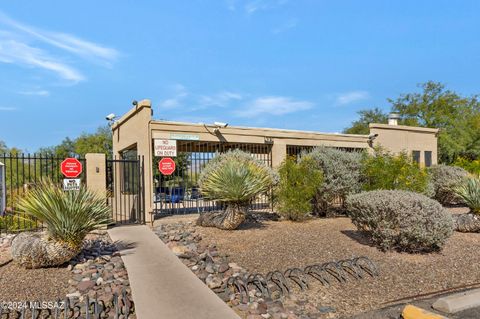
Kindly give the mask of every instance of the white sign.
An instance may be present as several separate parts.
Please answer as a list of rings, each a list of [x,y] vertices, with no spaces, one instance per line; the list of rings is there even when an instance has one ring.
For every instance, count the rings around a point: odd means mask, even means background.
[[[80,190],[81,180],[82,179],[64,179],[63,182],[63,190],[66,191],[76,191]]]
[[[177,142],[176,140],[166,139],[155,139],[154,142],[154,155],[158,157],[176,157],[177,155]]]
[[[5,168],[4,164],[0,162],[0,216],[4,216],[6,207],[6,192],[5,173]]]
[[[191,134],[184,134],[174,133],[170,133],[170,139],[179,140],[191,140],[196,141],[200,140],[200,136],[199,135]]]

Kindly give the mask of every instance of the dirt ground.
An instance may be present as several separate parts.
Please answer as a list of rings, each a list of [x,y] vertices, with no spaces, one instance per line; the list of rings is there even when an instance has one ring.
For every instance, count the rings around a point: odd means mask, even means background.
[[[383,307],[401,298],[433,292],[458,286],[480,282],[480,234],[455,232],[441,252],[426,254],[413,254],[393,252],[383,252],[372,246],[367,237],[358,231],[348,218],[332,218],[330,219],[315,219],[300,223],[285,221],[266,221],[259,224],[247,224],[235,231],[223,231],[218,229],[197,227],[205,241],[216,244],[220,252],[228,254],[231,261],[236,263],[252,272],[265,273],[274,270],[284,271],[288,268],[299,267],[358,256],[367,256],[377,264],[380,272],[378,277],[359,280],[351,280],[344,284],[335,283],[327,288],[313,280],[310,289],[303,292],[297,291],[294,298],[300,300],[315,300],[318,306],[330,306],[336,309],[336,316],[341,317]],[[454,208],[451,213],[464,212],[464,209]]]

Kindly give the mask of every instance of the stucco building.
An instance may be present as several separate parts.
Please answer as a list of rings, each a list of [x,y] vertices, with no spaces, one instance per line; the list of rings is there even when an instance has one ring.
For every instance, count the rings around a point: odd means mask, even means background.
[[[397,125],[395,117],[391,119],[388,124],[370,124],[370,135],[324,133],[309,131],[279,129],[227,126],[220,124],[199,124],[154,120],[152,116],[151,102],[147,100],[141,100],[130,111],[121,117],[112,124],[114,157],[122,158],[137,156],[144,156],[145,209],[147,213],[155,211],[156,201],[155,194],[161,191],[163,178],[155,165],[154,140],[173,140],[172,145],[176,145],[177,156],[181,154],[189,154],[186,166],[188,177],[182,176],[183,181],[189,179],[192,185],[201,168],[216,152],[237,148],[246,150],[274,167],[278,166],[287,155],[295,155],[303,150],[307,150],[320,145],[345,149],[350,151],[359,150],[372,150],[377,144],[392,152],[406,151],[421,165],[429,166],[437,163],[437,143],[438,129],[405,126]],[[185,168],[180,174],[187,174]]]

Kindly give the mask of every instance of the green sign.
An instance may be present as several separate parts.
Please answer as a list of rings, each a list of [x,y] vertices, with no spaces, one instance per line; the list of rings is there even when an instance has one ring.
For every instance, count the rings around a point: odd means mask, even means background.
[[[170,139],[179,140],[189,140],[196,141],[200,140],[200,135],[190,134],[171,133],[170,133]]]

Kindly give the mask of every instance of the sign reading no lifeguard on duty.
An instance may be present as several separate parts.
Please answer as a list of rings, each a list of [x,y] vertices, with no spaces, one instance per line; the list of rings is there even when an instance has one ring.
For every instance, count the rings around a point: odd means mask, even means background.
[[[154,139],[154,155],[158,157],[176,157],[177,155],[177,142],[176,140],[168,139]]]
[[[75,158],[66,158],[61,164],[61,171],[64,176],[68,178],[75,178],[79,176],[82,172],[83,168],[81,162]]]

